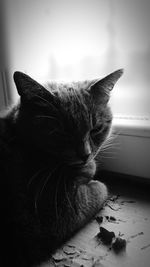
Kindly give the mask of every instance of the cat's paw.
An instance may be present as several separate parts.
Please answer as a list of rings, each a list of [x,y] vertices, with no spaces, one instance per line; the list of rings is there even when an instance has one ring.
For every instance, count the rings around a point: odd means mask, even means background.
[[[104,184],[100,182],[95,180],[92,180],[86,184],[83,184],[79,186],[76,197],[76,201],[78,208],[78,218],[80,221],[87,222],[97,213],[98,213],[103,206],[103,205],[106,200],[108,195],[107,188]]]
[[[88,185],[89,186],[92,193],[94,197],[97,201],[97,203],[99,204],[100,208],[107,199],[108,197],[108,192],[107,188],[105,184],[101,182],[96,180],[93,180],[89,182]]]

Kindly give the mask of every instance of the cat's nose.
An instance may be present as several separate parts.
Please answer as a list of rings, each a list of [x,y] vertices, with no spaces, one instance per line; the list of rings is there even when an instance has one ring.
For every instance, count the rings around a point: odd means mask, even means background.
[[[90,152],[89,154],[87,154],[80,156],[82,158],[80,159],[84,161],[82,162],[87,162],[87,161],[89,158],[91,154]]]
[[[87,140],[81,143],[79,148],[78,149],[78,154],[80,158],[84,163],[87,162],[87,161],[89,158],[91,154],[91,148],[89,143]]]

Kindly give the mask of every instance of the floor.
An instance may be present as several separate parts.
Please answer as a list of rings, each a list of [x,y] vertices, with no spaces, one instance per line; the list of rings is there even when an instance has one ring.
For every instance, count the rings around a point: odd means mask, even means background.
[[[127,179],[122,179],[121,177],[117,180],[113,180],[106,177],[106,182],[108,186],[110,194],[109,199],[104,207],[99,214],[99,220],[93,219],[85,228],[80,231],[60,249],[54,254],[52,260],[40,266],[43,267],[51,267],[55,266],[74,267],[142,267],[150,267],[150,190],[150,186],[148,183],[146,186],[136,181],[131,182]],[[125,240],[123,247],[119,246],[119,248],[104,240],[99,233],[100,231],[100,227],[103,227],[109,231],[114,232],[115,236]]]

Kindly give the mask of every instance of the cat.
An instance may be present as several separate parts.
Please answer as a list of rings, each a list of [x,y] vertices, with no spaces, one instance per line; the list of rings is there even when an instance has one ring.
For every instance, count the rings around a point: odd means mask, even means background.
[[[18,103],[3,115],[0,118],[0,161],[2,209],[3,213],[3,252],[5,252],[5,263],[7,267],[9,260],[15,267],[29,267],[47,260],[54,251],[77,231],[93,218],[102,207],[107,198],[108,194],[106,185],[101,182],[94,179],[96,171],[96,163],[95,159],[108,136],[110,132],[112,119],[112,114],[108,103],[110,96],[110,92],[119,78],[120,78],[124,70],[117,70],[104,78],[89,81],[68,83],[58,83],[52,82],[44,86],[40,84],[24,73],[18,72],[14,72],[14,79],[20,99]]]

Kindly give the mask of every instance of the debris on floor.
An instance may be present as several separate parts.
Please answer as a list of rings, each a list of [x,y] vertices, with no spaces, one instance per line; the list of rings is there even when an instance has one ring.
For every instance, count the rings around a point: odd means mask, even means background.
[[[126,242],[127,244],[126,240],[121,238],[122,237],[119,237],[115,238],[115,239],[112,243],[112,248],[113,248],[115,252],[119,252],[124,249],[126,248]]]
[[[100,231],[97,235],[97,239],[99,240],[100,239],[104,245],[109,245],[107,246],[111,245],[110,249],[113,248],[115,252],[119,252],[124,249],[126,248],[126,244],[127,244],[126,240],[121,238],[120,235],[116,237],[115,233],[113,231],[109,231],[105,228],[104,227],[100,227]]]
[[[136,234],[130,236],[129,239],[131,239],[144,234],[143,232],[140,232]]]
[[[142,202],[132,196],[129,198],[124,195],[111,195],[106,202],[103,209],[96,215],[94,220],[89,225],[84,228],[70,242],[65,244],[57,253],[53,255],[53,266],[70,267],[98,267],[107,266],[116,267],[120,266],[120,259],[124,262],[124,266],[132,266],[132,263],[137,262],[137,266],[147,267],[147,265],[141,265],[141,261],[146,262],[145,255],[149,255],[150,247],[148,227],[150,219],[149,214],[149,208],[147,204],[144,206]],[[138,260],[133,256],[132,251],[137,255]],[[146,207],[144,211],[143,207]]]
[[[109,222],[113,223],[117,223],[118,224],[119,223],[115,217],[113,216],[105,216],[106,220]]]
[[[109,245],[111,244],[114,237],[115,237],[115,233],[113,232],[108,231],[108,230],[103,227],[100,227],[100,231],[97,235],[97,237],[101,239],[101,240],[104,244]]]
[[[103,216],[97,215],[95,218],[95,219],[100,225],[103,221]]]
[[[128,203],[136,203],[136,201],[132,200],[124,200],[120,202],[121,204],[122,205]]]
[[[149,244],[147,245],[146,245],[142,247],[141,246],[141,250],[148,249],[146,248],[150,247],[150,244]]]

